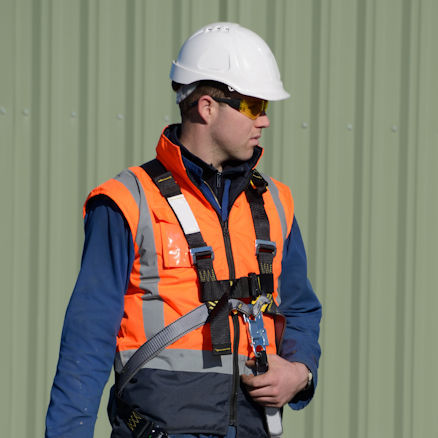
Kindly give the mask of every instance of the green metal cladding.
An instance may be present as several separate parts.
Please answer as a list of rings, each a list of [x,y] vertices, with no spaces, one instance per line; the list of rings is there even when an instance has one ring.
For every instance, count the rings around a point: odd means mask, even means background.
[[[308,253],[310,278],[323,304],[324,313],[321,330],[322,355],[319,386],[312,404],[302,412],[284,411],[285,438],[426,438],[438,436],[437,380],[438,240],[438,80],[438,0],[0,0],[0,82],[1,306],[2,359],[0,363],[2,437],[42,436],[52,380],[55,372],[63,318],[79,267],[83,238],[81,208],[89,189],[127,167],[152,158],[157,138],[166,124],[179,120],[168,77],[170,64],[183,40],[202,25],[223,20],[240,22],[265,38],[276,55],[290,99],[270,105],[271,126],[263,136],[263,170],[290,185]],[[110,436],[105,411],[107,387],[96,426],[96,438]]]

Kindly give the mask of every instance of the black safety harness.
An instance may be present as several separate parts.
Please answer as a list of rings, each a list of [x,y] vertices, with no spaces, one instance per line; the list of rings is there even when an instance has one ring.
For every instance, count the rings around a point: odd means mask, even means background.
[[[284,319],[272,297],[274,291],[273,260],[276,253],[276,243],[270,240],[270,230],[269,221],[264,206],[263,194],[267,189],[267,183],[257,170],[253,169],[245,194],[250,207],[256,235],[255,250],[260,273],[251,273],[247,276],[236,279],[218,280],[213,267],[214,254],[212,248],[204,240],[191,210],[172,174],[167,170],[159,160],[155,159],[141,166],[153,181],[174,212],[181,226],[187,241],[192,262],[196,270],[200,285],[200,300],[203,304],[164,328],[140,347],[131,357],[116,378],[116,392],[118,404],[126,423],[136,437],[149,436],[166,437],[165,432],[161,431],[137,410],[133,410],[126,406],[121,399],[122,390],[141,368],[167,346],[191,331],[209,322],[210,326],[213,354],[218,355],[232,354],[228,316],[230,312],[241,312],[248,325],[248,329],[256,359],[257,371],[261,373],[267,371],[267,359],[265,347],[269,343],[263,324],[262,313],[273,314],[275,322],[276,344],[280,344],[284,328]],[[251,299],[250,305],[240,300],[245,298]],[[154,434],[145,435],[147,430],[154,430]]]

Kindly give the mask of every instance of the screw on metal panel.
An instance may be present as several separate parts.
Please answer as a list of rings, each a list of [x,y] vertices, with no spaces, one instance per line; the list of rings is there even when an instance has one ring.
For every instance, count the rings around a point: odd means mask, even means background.
[[[28,117],[30,113],[29,109],[25,108],[27,109],[25,109],[22,111],[23,115],[27,117],[27,115]]]
[[[398,130],[398,126],[397,125],[393,125],[391,129],[392,129],[393,132],[397,132]]]
[[[77,116],[77,114],[74,110],[71,114],[71,118],[76,118]]]
[[[117,119],[119,120],[123,120],[124,119],[124,115],[119,113],[118,115],[117,113]]]
[[[348,130],[351,131],[353,130],[353,125],[352,124],[348,124],[347,127]]]
[[[164,116],[164,120],[167,124],[170,120],[170,117],[167,115]]]
[[[309,125],[307,122],[302,122],[301,126],[303,129],[307,129]]]
[[[5,115],[7,112],[5,108],[4,107],[0,107],[0,114]]]

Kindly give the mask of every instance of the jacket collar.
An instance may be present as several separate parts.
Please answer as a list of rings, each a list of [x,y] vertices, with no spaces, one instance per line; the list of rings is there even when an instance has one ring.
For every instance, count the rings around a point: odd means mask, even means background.
[[[201,177],[206,180],[217,174],[218,171],[211,165],[206,163],[198,157],[194,155],[189,151],[180,143],[179,138],[180,124],[176,124],[165,127],[161,135],[156,149],[157,157],[172,172],[180,176],[185,176],[188,170],[191,176],[197,179]],[[257,146],[252,157],[247,161],[231,161],[225,164],[222,173],[223,177],[235,177],[248,175],[253,168],[257,165],[263,153],[263,149]]]

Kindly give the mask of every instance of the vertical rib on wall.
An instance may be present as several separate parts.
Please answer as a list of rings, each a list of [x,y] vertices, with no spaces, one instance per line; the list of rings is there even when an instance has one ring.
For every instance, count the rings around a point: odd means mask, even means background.
[[[1,417],[5,436],[41,436],[51,383],[55,371],[62,320],[78,269],[82,242],[81,205],[89,189],[126,167],[150,159],[162,127],[179,119],[167,78],[171,59],[175,58],[181,42],[202,24],[222,20],[237,21],[261,34],[268,42],[278,59],[286,88],[293,98],[270,105],[271,128],[264,134],[264,170],[292,186],[299,221],[308,250],[310,277],[325,307],[321,339],[323,351],[318,392],[310,407],[298,414],[285,409],[285,436],[316,438],[432,437],[438,429],[434,396],[438,391],[434,370],[438,367],[435,345],[438,272],[436,265],[438,209],[436,198],[438,152],[436,54],[438,3],[433,0],[209,0],[154,1],[132,0],[4,0],[0,2],[0,184],[2,211],[0,263],[3,282],[0,325],[3,341]],[[95,436],[109,436],[103,403]]]

